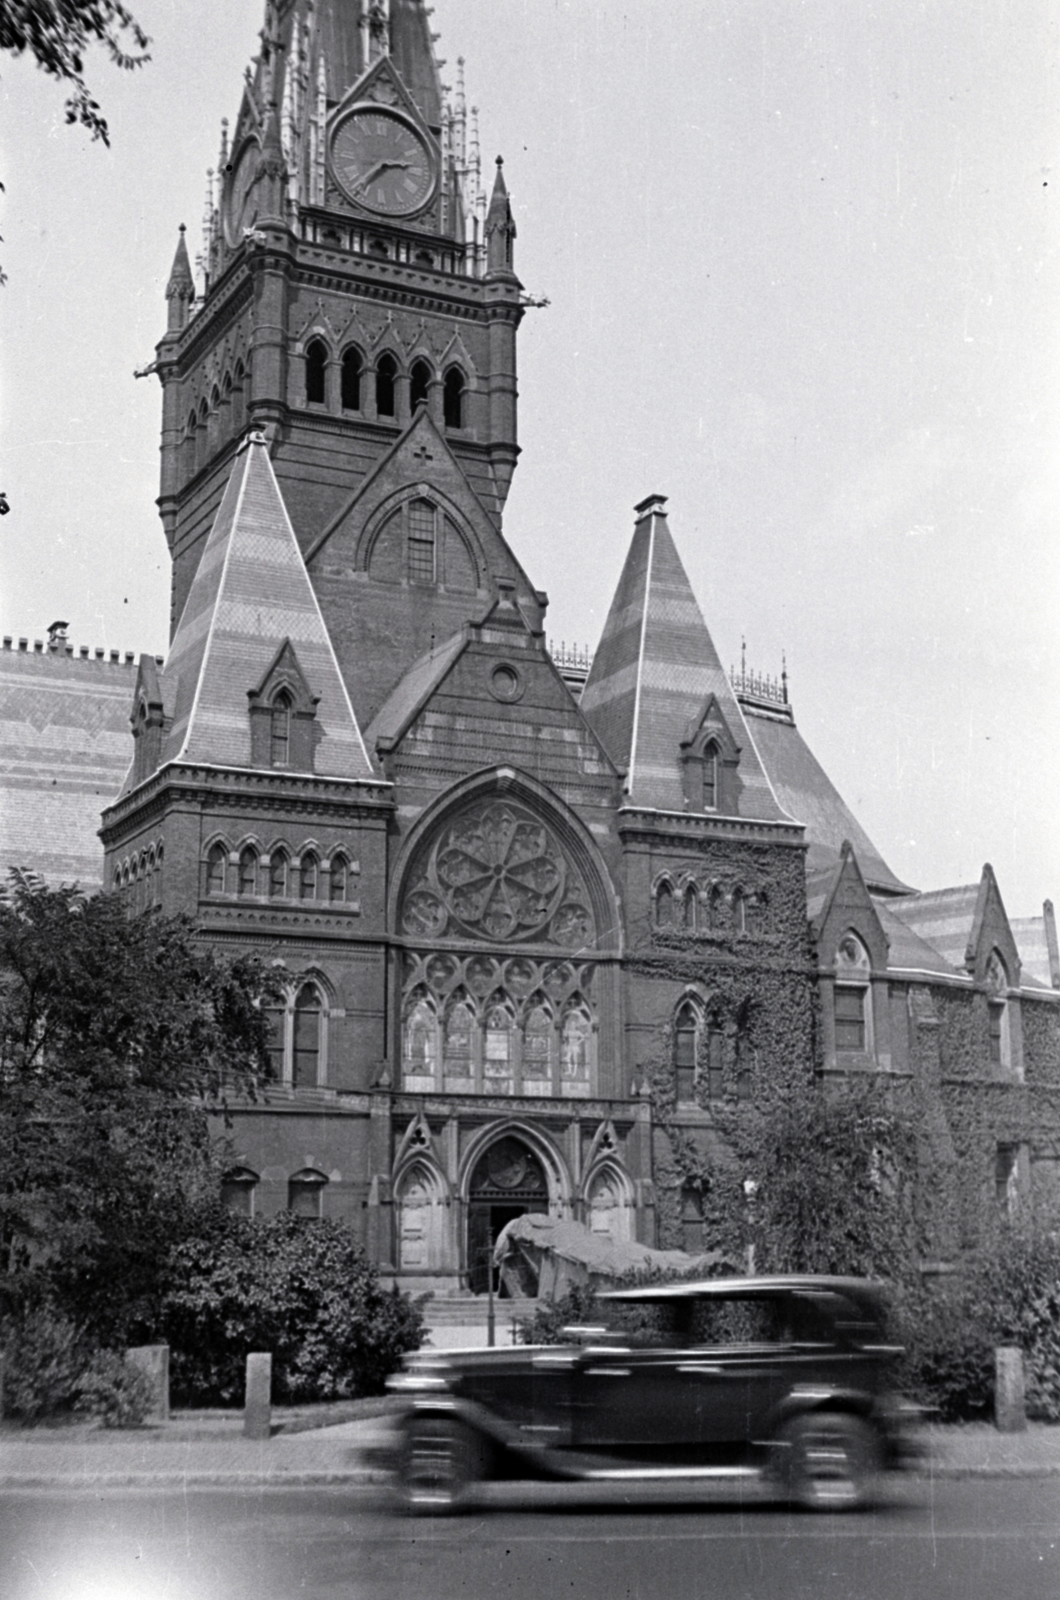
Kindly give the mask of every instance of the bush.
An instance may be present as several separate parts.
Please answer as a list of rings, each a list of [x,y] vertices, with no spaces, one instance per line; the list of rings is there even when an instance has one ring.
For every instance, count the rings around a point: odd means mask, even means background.
[[[252,1352],[272,1353],[274,1401],[331,1400],[379,1393],[405,1352],[419,1347],[423,1333],[422,1310],[405,1294],[381,1287],[377,1273],[345,1224],[335,1221],[305,1222],[285,1213],[266,1219],[245,1219],[222,1213],[205,1233],[176,1247],[168,1265],[170,1287],[163,1302],[162,1335],[171,1346],[171,1380],[174,1397],[182,1404],[242,1404],[244,1395],[246,1355]]]
[[[30,1422],[70,1409],[75,1398],[78,1378],[91,1354],[91,1345],[83,1331],[48,1305],[38,1305],[20,1315],[6,1319],[0,1329],[0,1347],[5,1350],[3,1393],[4,1413]]]
[[[76,1383],[76,1410],[99,1418],[105,1428],[127,1428],[141,1425],[154,1405],[155,1388],[148,1374],[128,1362],[123,1351],[98,1351]]]
[[[513,1326],[514,1335],[518,1343],[555,1345],[567,1343],[563,1330],[571,1324],[593,1324],[599,1320],[595,1291],[589,1286],[575,1286],[556,1300],[540,1300],[530,1318],[515,1320]]]
[[[899,1374],[899,1385],[913,1398],[934,1409],[941,1421],[980,1420],[990,1416],[993,1399],[993,1348],[986,1328],[965,1284],[911,1292],[898,1305],[894,1330],[906,1349]]]

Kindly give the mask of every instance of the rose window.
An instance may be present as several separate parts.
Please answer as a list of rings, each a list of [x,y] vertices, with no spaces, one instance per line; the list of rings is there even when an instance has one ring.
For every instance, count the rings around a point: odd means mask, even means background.
[[[528,811],[512,803],[493,800],[479,804],[443,830],[412,879],[403,907],[402,921],[405,932],[432,937],[452,937],[464,934],[496,941],[537,940],[579,946],[593,939],[593,918],[584,901],[584,892],[549,829]]]

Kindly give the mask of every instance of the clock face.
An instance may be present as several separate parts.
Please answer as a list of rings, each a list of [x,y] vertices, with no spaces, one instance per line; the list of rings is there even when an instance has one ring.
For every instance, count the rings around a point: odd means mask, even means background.
[[[432,158],[424,141],[411,125],[394,113],[381,108],[355,110],[339,124],[331,140],[331,165],[336,178],[346,195],[361,206],[386,215],[407,215],[422,209],[435,188]]]
[[[257,218],[258,205],[254,189],[258,175],[259,148],[252,138],[245,143],[229,175],[223,211],[225,238],[230,249],[235,249],[242,241],[244,229],[253,226]]]

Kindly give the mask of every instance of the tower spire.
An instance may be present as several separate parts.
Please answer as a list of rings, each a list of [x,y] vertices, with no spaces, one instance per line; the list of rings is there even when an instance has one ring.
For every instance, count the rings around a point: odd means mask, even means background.
[[[487,255],[487,274],[502,272],[510,274],[514,271],[513,258],[513,244],[517,233],[503,174],[503,158],[498,156],[496,162],[496,173],[485,228]]]
[[[186,242],[186,227],[180,224],[178,241],[165,294],[168,304],[168,333],[178,332],[186,325],[190,309],[195,297],[194,282]]]

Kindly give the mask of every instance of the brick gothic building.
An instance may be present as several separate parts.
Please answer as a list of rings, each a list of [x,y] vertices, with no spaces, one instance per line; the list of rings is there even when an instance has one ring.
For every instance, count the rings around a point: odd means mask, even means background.
[[[263,48],[220,163],[224,179],[198,304],[182,238],[167,290],[169,321],[156,358],[163,391],[161,514],[173,561],[173,642],[164,666],[143,657],[133,698],[134,763],[104,821],[105,885],[190,915],[218,948],[256,950],[284,966],[288,1001],[273,1017],[277,1087],[237,1115],[233,1205],[349,1218],[378,1260],[410,1283],[481,1287],[487,1235],[527,1208],[579,1217],[611,1235],[696,1246],[704,1237],[700,1197],[674,1160],[676,1128],[707,1162],[725,1159],[718,1120],[782,1074],[875,1069],[909,1079],[923,1109],[929,1160],[949,1177],[931,1213],[925,1254],[950,1257],[1010,1198],[1055,1171],[1060,1145],[1043,1108],[1059,1076],[1056,945],[1045,922],[1024,931],[1044,966],[1035,980],[1024,967],[989,869],[980,888],[918,897],[896,880],[801,741],[784,689],[724,673],[656,495],[639,505],[627,562],[579,702],[549,656],[543,630],[546,602],[503,537],[502,511],[517,456],[516,338],[524,302],[513,259],[515,229],[500,163],[486,203],[460,102],[444,103],[422,0],[283,0],[268,7]]]

